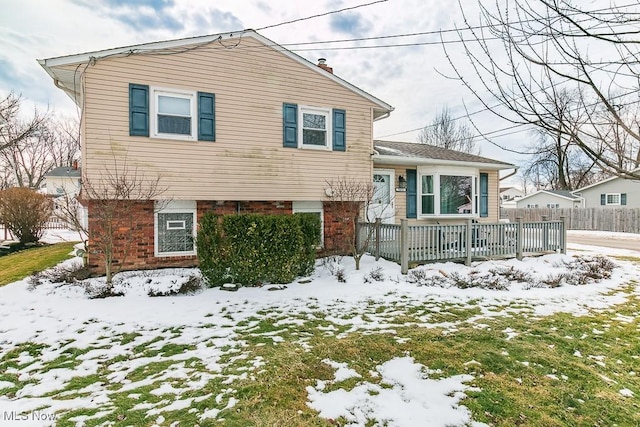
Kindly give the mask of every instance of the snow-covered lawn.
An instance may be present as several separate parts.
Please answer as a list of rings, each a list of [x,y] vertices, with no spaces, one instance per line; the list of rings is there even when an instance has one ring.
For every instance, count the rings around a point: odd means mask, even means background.
[[[148,297],[149,289],[168,290],[199,271],[186,269],[121,274],[117,288],[126,296],[88,300],[82,286],[46,283],[32,287],[27,279],[0,288],[0,425],[52,425],[51,416],[72,425],[169,425],[177,413],[203,424],[228,417],[243,401],[237,389],[265,374],[274,362],[252,350],[288,345],[312,355],[316,337],[344,340],[356,334],[391,336],[398,346],[410,342],[409,329],[441,330],[442,336],[456,335],[462,328],[486,329],[490,319],[524,316],[532,322],[559,313],[582,316],[611,311],[610,325],[637,323],[636,317],[617,313],[615,307],[638,296],[639,264],[617,260],[611,278],[583,286],[563,285],[553,289],[508,282],[507,290],[465,289],[409,283],[396,264],[365,256],[360,271],[355,271],[352,259],[342,258],[347,283],[340,283],[321,262],[309,282],[301,280],[275,291],[269,287],[240,289],[234,293],[212,288],[191,296]],[[342,355],[320,356],[317,362],[333,373],[330,377],[305,377],[298,393],[306,396],[306,409],[297,411],[328,419],[342,418],[346,423],[364,426],[369,419],[388,426],[434,426],[481,425],[464,402],[471,392],[479,392],[474,369],[480,362],[463,360],[467,372],[448,376],[408,352],[401,356],[389,356],[365,370]],[[452,263],[423,266],[424,276],[483,274],[491,270],[514,268],[541,280],[564,271],[572,256],[550,255],[538,258],[477,263],[471,268]],[[633,399],[639,390],[605,374],[622,399]],[[526,331],[505,328],[500,334],[504,342],[515,339]],[[383,280],[364,280],[378,267]],[[563,381],[560,373],[548,371],[548,380]],[[597,336],[606,332],[594,327],[590,335]]]

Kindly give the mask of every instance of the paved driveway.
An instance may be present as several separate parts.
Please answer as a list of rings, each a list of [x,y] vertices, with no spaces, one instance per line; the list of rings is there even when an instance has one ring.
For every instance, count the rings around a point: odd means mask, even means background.
[[[635,251],[640,255],[640,234],[598,232],[576,231],[570,230],[567,236],[568,246],[570,249],[574,245],[596,246]]]

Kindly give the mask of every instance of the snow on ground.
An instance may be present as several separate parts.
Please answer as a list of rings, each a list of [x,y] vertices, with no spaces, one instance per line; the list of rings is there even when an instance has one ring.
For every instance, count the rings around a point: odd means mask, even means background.
[[[397,314],[405,308],[414,309],[418,327],[440,327],[453,334],[460,324],[432,320],[434,315],[449,308],[462,309],[479,308],[482,313],[464,321],[481,325],[482,319],[523,311],[538,316],[561,312],[579,315],[623,303],[629,295],[618,288],[639,276],[638,264],[620,261],[611,278],[584,286],[567,285],[552,289],[527,287],[524,283],[510,283],[507,290],[466,289],[421,286],[408,282],[397,264],[365,256],[360,271],[355,271],[352,258],[343,258],[347,282],[341,284],[320,262],[309,283],[294,282],[277,291],[269,292],[267,288],[241,288],[236,292],[208,289],[196,295],[153,298],[146,295],[151,290],[171,290],[183,277],[198,274],[196,270],[177,269],[116,275],[117,289],[125,293],[126,297],[89,300],[81,286],[46,283],[32,288],[26,279],[0,288],[0,354],[5,354],[23,343],[36,343],[50,346],[37,358],[24,351],[19,358],[19,365],[6,372],[17,374],[20,382],[27,382],[14,397],[0,396],[0,412],[67,411],[82,408],[99,408],[96,418],[115,411],[113,384],[121,385],[117,393],[129,391],[135,395],[140,387],[153,385],[152,394],[174,396],[154,404],[140,403],[150,420],[162,419],[162,412],[190,406],[195,399],[181,397],[203,389],[211,379],[222,378],[229,387],[215,398],[216,405],[199,414],[200,419],[216,418],[221,410],[235,406],[233,383],[239,379],[250,378],[265,363],[242,352],[243,343],[238,337],[240,333],[254,333],[261,319],[270,318],[283,330],[295,331],[301,324],[318,318],[318,312],[329,325],[321,327],[324,334],[340,336],[353,332],[372,333],[395,333]],[[309,405],[327,417],[345,416],[354,425],[364,425],[367,419],[387,420],[390,426],[414,426],[416,420],[434,420],[434,425],[464,425],[474,422],[467,408],[459,404],[473,377],[467,375],[430,380],[428,368],[407,357],[385,361],[376,368],[384,387],[365,381],[349,366],[329,360],[324,361],[337,371],[333,384],[355,377],[359,384],[351,390],[340,389],[325,393],[323,381],[308,389]],[[496,268],[514,267],[541,279],[565,270],[572,256],[556,254],[537,258],[476,263],[471,268],[449,262],[420,267],[429,275],[468,274],[472,271],[483,273]],[[64,391],[74,377],[87,377],[98,372],[106,361],[120,355],[129,356],[109,365],[108,383],[94,383],[77,392]],[[83,350],[75,366],[42,369],[45,364],[55,360],[73,349]],[[133,379],[131,374],[155,362],[171,362],[167,369],[142,379]],[[246,365],[242,373],[224,374],[225,358]],[[381,266],[385,280],[365,283],[364,276]],[[169,346],[184,346],[180,351],[166,354],[161,351]],[[276,343],[283,338],[276,331],[267,334]],[[133,349],[144,345],[151,353],[138,353]],[[0,391],[14,385],[9,382],[0,382]],[[309,346],[303,335],[296,343]],[[195,368],[193,359],[199,360],[204,367]],[[90,417],[84,416],[74,420],[80,424]],[[50,425],[51,421],[40,421],[32,425]],[[504,331],[507,339],[518,331]],[[92,284],[99,287],[101,279],[92,279]],[[347,332],[336,333],[339,326]]]

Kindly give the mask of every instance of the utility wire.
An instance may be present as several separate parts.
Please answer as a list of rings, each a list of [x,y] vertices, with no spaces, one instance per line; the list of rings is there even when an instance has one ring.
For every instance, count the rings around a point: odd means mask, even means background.
[[[338,13],[359,8],[373,5],[379,3],[383,3],[389,0],[378,0],[372,2],[355,6],[343,8],[343,9],[336,10],[314,15],[308,17],[296,19],[284,22],[263,27],[257,29],[257,31],[273,28],[280,26],[302,21],[325,16],[332,14]]]

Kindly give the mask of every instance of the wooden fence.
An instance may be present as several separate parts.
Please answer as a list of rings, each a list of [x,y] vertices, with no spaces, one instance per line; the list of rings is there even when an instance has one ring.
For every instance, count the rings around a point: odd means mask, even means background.
[[[368,252],[379,258],[383,257],[400,263],[403,275],[408,271],[408,264],[435,261],[457,261],[464,260],[466,264],[470,264],[472,260],[496,258],[521,258],[525,255],[541,254],[555,252],[566,253],[566,229],[563,221],[541,221],[529,222],[519,221],[512,223],[475,223],[469,220],[464,224],[448,225],[408,225],[407,220],[401,220],[401,224],[363,223],[359,224],[358,233],[359,245],[368,244]]]
[[[565,217],[567,222],[567,228],[571,230],[591,230],[636,233],[640,233],[640,208],[585,208],[563,209],[551,209],[547,208],[527,209],[522,208],[516,209],[507,209],[501,208],[501,218],[514,222],[520,217],[525,221],[541,221],[545,216],[551,220],[560,220],[561,217]]]

